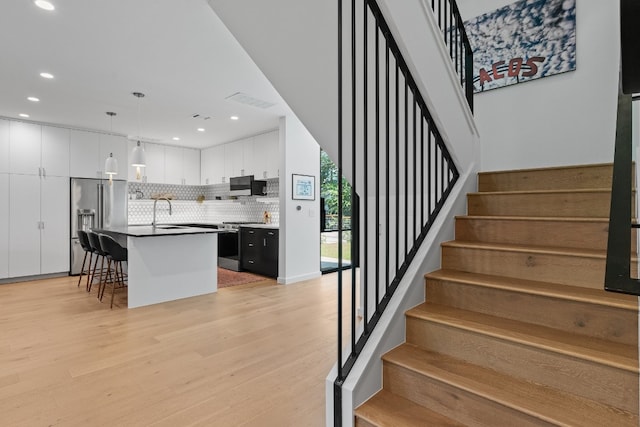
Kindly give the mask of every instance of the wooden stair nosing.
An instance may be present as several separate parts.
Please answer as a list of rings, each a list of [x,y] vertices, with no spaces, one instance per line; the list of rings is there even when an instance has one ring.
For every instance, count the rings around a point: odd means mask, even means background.
[[[608,422],[613,421],[602,412],[608,415],[615,412],[624,417],[631,423],[638,423],[638,415],[595,401],[583,398],[548,387],[522,380],[448,356],[434,353],[410,344],[402,344],[383,356],[383,362],[394,364],[417,374],[427,377],[501,405],[556,425],[583,425],[574,423],[579,420],[586,422],[604,418]],[[548,414],[550,407],[556,412],[554,418]],[[535,408],[545,408],[545,413]]]
[[[355,416],[375,426],[397,426],[400,421],[403,426],[410,427],[414,426],[419,427],[427,425],[445,427],[463,427],[463,425],[423,406],[417,404],[410,400],[382,389],[355,410]]]
[[[563,222],[596,222],[605,224],[609,222],[609,218],[605,217],[568,217],[546,216],[511,216],[507,215],[503,216],[499,215],[459,215],[454,218],[464,220],[489,220],[512,221],[522,221]]]
[[[586,189],[571,189],[549,190],[520,190],[498,191],[471,192],[466,195],[473,197],[476,196],[490,196],[497,195],[501,196],[514,195],[543,195],[550,194],[548,195],[567,194],[577,194],[579,193],[586,194],[612,193],[610,188],[588,188]]]
[[[448,281],[465,284],[529,294],[604,306],[637,312],[639,308],[637,297],[588,288],[513,278],[472,273],[462,271],[441,269],[430,273],[425,274],[425,279]]]
[[[426,302],[407,311],[406,316],[440,324],[514,343],[586,361],[637,374],[639,373],[638,362],[638,348],[630,345],[622,344],[595,338],[585,338],[567,332],[556,330],[546,327],[459,309],[452,308]]]
[[[441,243],[441,246],[444,247],[470,249],[476,249],[492,251],[505,251],[521,253],[531,253],[541,255],[570,256],[598,259],[606,259],[606,251],[594,249],[568,248],[542,246],[509,244],[454,240]]]
[[[560,166],[542,167],[532,168],[516,169],[508,170],[486,171],[478,172],[479,176],[495,174],[509,174],[518,173],[545,172],[567,170],[592,169],[593,168],[613,168],[613,163],[597,163],[593,164],[584,164],[574,165]]]

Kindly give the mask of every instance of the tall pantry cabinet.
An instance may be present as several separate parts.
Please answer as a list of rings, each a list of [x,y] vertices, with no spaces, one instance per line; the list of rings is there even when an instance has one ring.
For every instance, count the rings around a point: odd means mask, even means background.
[[[9,243],[8,239],[9,227],[9,133],[9,122],[5,120],[0,120],[0,279],[8,277]]]
[[[0,124],[0,133],[8,127],[8,186],[8,196],[2,194],[3,181],[0,177],[0,197],[7,197],[8,213],[8,253],[5,257],[0,246],[0,275],[6,272],[2,271],[2,262],[8,258],[8,266],[5,277],[19,277],[68,271],[69,261],[69,160],[69,130],[60,128],[21,122],[3,120]],[[2,222],[3,214],[0,210],[0,226],[4,226]]]

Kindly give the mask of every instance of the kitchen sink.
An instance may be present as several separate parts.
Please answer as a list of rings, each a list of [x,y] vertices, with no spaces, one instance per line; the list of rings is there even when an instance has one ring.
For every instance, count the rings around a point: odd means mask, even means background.
[[[172,229],[182,229],[187,228],[187,227],[171,225],[159,225],[154,228],[169,230]]]

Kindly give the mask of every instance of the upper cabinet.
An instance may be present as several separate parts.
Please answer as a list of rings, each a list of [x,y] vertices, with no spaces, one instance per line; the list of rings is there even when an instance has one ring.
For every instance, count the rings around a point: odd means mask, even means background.
[[[129,167],[129,180],[143,182],[163,184],[188,185],[199,185],[201,177],[200,171],[201,167],[200,150],[173,146],[167,146],[149,143],[144,143],[146,162],[146,166],[141,169],[141,178],[136,178],[136,167]],[[129,158],[131,158],[132,152],[137,142],[129,142]]]
[[[201,185],[208,185],[228,182],[229,177],[252,175],[257,179],[277,178],[279,174],[279,133],[277,130],[234,142],[202,150],[201,169]]]
[[[12,121],[10,123],[9,152],[10,165],[9,169],[10,173],[16,174],[41,175],[41,126],[36,124]]]
[[[9,147],[10,123],[9,121],[0,119],[0,173],[9,173]]]
[[[69,155],[70,145],[70,133],[69,129],[46,126],[42,126],[42,149],[41,153],[43,173],[46,176],[68,177],[70,170],[70,159]]]
[[[219,145],[206,149],[202,150],[201,161],[201,185],[207,185],[218,184],[228,182],[228,180],[225,181],[226,176],[225,165],[225,145]]]
[[[9,172],[15,174],[68,177],[70,170],[70,134],[68,129],[20,122],[9,122]]]
[[[197,149],[185,148],[183,150],[183,174],[184,184],[189,185],[199,185],[201,172],[200,173],[201,161],[201,151]]]
[[[87,178],[101,178],[101,171],[98,164],[100,149],[100,138],[98,133],[75,130],[70,130],[70,174],[72,177]]]

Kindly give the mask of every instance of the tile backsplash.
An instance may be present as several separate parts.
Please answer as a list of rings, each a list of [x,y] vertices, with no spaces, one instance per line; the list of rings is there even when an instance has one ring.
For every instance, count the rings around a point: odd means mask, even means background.
[[[156,213],[158,223],[204,222],[247,221],[262,222],[264,210],[271,214],[271,222],[275,224],[279,223],[279,178],[267,179],[267,196],[245,196],[234,199],[229,199],[229,184],[220,184],[205,186],[192,186],[157,184],[141,183],[129,183],[128,220],[129,224],[151,224],[153,215],[153,200],[148,198],[155,194],[173,193],[172,208],[172,215],[169,215],[169,207],[167,201],[158,201]],[[196,200],[199,195],[204,195],[205,201],[199,204]],[[136,200],[136,191],[142,192],[144,198]]]

